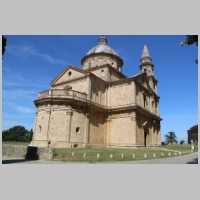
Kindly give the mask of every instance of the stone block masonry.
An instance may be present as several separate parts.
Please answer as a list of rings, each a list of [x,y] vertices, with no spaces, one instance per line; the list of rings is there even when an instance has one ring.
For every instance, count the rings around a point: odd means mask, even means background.
[[[2,157],[17,158],[27,159],[34,160],[52,160],[53,157],[55,153],[53,148],[42,147],[24,146],[18,145],[6,144],[2,144]]]

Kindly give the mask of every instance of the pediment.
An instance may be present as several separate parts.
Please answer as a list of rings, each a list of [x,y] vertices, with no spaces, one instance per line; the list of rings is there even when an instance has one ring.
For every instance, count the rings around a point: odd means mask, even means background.
[[[62,83],[68,81],[75,79],[79,77],[83,77],[83,76],[88,73],[83,70],[75,67],[69,66],[63,70],[51,83],[51,85],[54,85]]]
[[[141,74],[141,76],[138,76],[136,79],[137,82],[144,87],[148,89],[151,89],[148,78],[147,77],[145,74]]]

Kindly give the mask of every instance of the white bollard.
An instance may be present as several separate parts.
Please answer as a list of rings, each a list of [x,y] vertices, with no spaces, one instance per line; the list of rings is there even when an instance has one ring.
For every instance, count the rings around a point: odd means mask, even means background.
[[[154,152],[153,157],[156,158],[156,154]]]
[[[133,159],[135,159],[135,154],[133,153],[132,157],[133,155]]]
[[[72,152],[72,156],[74,156],[74,152]]]
[[[98,153],[97,155],[97,159],[99,159],[100,155]]]
[[[147,157],[146,153],[144,153],[144,157],[146,160]]]
[[[179,155],[181,155],[181,152],[179,152]]]
[[[122,160],[124,157],[122,152],[121,155]]]
[[[168,156],[171,156],[171,153],[169,151]]]
[[[86,153],[84,153],[83,155],[84,159],[86,157]]]
[[[111,153],[110,156],[111,160],[113,156]]]

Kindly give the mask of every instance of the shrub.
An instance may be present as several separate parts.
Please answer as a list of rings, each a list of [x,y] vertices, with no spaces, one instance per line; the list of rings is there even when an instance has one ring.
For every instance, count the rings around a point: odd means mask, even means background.
[[[181,140],[180,142],[180,146],[181,145],[185,144],[185,140]]]
[[[166,144],[166,143],[162,141],[161,144],[163,146],[167,145]]]

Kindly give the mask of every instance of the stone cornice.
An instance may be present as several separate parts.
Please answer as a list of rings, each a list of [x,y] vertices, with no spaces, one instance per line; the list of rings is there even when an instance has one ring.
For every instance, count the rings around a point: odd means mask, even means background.
[[[69,81],[65,81],[55,84],[51,84],[51,86],[55,86],[62,85],[67,83],[74,82],[78,81],[87,77],[89,74],[87,74],[83,75],[83,76],[72,79],[68,80]]]
[[[92,101],[87,99],[83,100],[70,98],[60,98],[56,97],[58,98],[53,97],[55,98],[50,98],[38,99],[34,101],[35,105],[38,106],[39,106],[39,104],[47,103],[54,104],[63,102],[64,103],[70,104],[71,107],[74,103],[76,106],[78,101],[79,102],[82,104],[90,107],[90,109],[95,110],[92,108],[94,108],[101,111],[111,113],[118,112],[137,111],[161,121],[162,119],[157,115],[146,109],[142,107],[137,104],[130,104],[119,106],[106,106],[97,102]]]
[[[72,69],[79,72],[83,74],[87,74],[88,72],[79,68],[73,66],[69,66],[65,68],[55,79],[51,81],[50,85],[54,85],[57,80],[64,75],[64,74],[67,70]]]
[[[140,73],[141,74],[138,74],[132,77],[126,78],[125,78],[118,80],[109,82],[108,81],[109,85],[114,85],[126,83],[133,81],[137,78],[137,77],[142,76],[144,75]]]
[[[81,64],[83,64],[83,63],[87,58],[94,57],[98,55],[107,56],[113,57],[117,59],[121,62],[121,67],[123,64],[123,60],[118,56],[113,54],[101,52],[97,53],[93,53],[89,55],[84,56],[81,61]]]
[[[109,64],[105,64],[103,65],[97,66],[86,70],[84,70],[89,72],[93,71],[103,68],[107,67],[112,70],[116,72],[116,73],[124,78],[126,78],[126,75],[125,75],[121,72],[116,69],[110,65]]]

